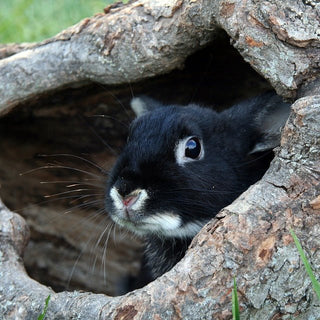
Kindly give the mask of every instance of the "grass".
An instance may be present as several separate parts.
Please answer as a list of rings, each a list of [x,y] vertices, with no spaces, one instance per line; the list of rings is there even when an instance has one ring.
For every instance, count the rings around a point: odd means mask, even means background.
[[[240,315],[239,304],[238,300],[237,293],[236,279],[234,277],[234,286],[232,292],[232,310],[233,320],[240,320]]]
[[[293,230],[290,230],[290,232],[294,240],[296,246],[299,252],[301,258],[304,264],[307,274],[308,274],[311,281],[313,287],[317,295],[319,300],[320,300],[320,284],[315,277],[311,268],[310,264],[307,259],[300,243],[298,239]]]
[[[111,3],[115,2],[115,0],[0,0],[0,43],[19,42],[30,42],[39,41],[53,36],[64,29],[78,22],[84,18],[99,12],[103,12],[104,7]]]
[[[312,270],[309,262],[306,257],[299,240],[298,239],[293,230],[289,230],[292,236],[298,251],[305,267],[305,269],[311,281],[313,288],[317,295],[319,300],[320,300],[320,284],[318,280],[315,277]],[[232,292],[232,310],[233,320],[240,320],[240,315],[238,299],[237,294],[237,290],[236,281],[234,277],[234,286]]]
[[[41,313],[37,319],[38,320],[42,320],[44,319],[47,312],[48,306],[50,299],[51,296],[50,295],[46,298],[45,302],[45,306],[42,313]]]

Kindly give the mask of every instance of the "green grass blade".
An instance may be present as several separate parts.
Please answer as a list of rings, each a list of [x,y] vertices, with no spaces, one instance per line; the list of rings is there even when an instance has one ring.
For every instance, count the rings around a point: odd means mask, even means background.
[[[45,302],[45,306],[42,313],[39,315],[37,320],[43,320],[45,317],[48,307],[48,306],[50,299],[51,296],[50,295],[46,298]]]
[[[294,240],[296,246],[298,250],[305,267],[306,270],[312,283],[312,285],[317,295],[319,300],[320,300],[320,284],[315,277],[312,270],[310,265],[307,259],[300,243],[297,237],[292,229],[291,228],[290,232]]]
[[[86,17],[89,17],[98,12],[102,12],[107,5],[117,1],[115,0],[39,0],[0,0],[0,43],[15,42],[28,42],[39,41],[53,36],[64,29],[78,22]]]
[[[238,299],[237,292],[236,280],[234,277],[234,286],[232,292],[232,308],[233,320],[240,320],[240,315]]]

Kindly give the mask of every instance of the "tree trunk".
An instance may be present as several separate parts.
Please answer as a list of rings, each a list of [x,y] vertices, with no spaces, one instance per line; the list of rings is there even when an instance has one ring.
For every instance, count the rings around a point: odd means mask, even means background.
[[[42,43],[4,46],[0,47],[0,130],[1,134],[0,175],[0,194],[7,207],[0,203],[0,314],[6,319],[36,319],[43,309],[45,298],[51,293],[47,319],[230,319],[233,276],[237,279],[242,319],[316,319],[320,313],[319,305],[289,232],[293,228],[300,239],[316,274],[320,271],[319,241],[320,147],[320,99],[318,95],[320,5],[311,1],[167,1],[133,1],[126,5],[116,5],[106,8],[104,13],[87,19]],[[106,178],[102,170],[88,161],[94,161],[108,170],[126,136],[127,124],[133,116],[127,105],[132,94],[148,94],[165,102],[210,104],[218,109],[270,88],[270,84],[278,93],[287,98],[299,97],[283,132],[281,145],[266,175],[203,228],[193,241],[184,259],[170,271],[146,287],[120,297],[112,297],[102,294],[115,295],[120,278],[139,271],[140,241],[107,227],[109,221],[103,212],[103,188]],[[63,291],[67,285],[71,289],[86,289],[100,294],[77,291]],[[40,166],[47,167],[22,175],[18,174]],[[42,195],[58,194],[44,200]],[[24,217],[10,211],[7,206]],[[230,36],[233,47],[228,44]]]

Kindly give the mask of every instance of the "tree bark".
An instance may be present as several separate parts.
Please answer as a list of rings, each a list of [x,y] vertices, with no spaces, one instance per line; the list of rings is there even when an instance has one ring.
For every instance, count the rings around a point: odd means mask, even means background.
[[[320,96],[312,96],[298,100],[293,106],[293,112],[284,130],[281,146],[266,175],[209,223],[202,230],[192,243],[184,259],[170,271],[149,285],[124,296],[115,298],[95,294],[78,292],[69,292],[56,293],[28,277],[24,270],[21,255],[28,239],[28,229],[23,219],[1,205],[1,280],[0,285],[2,313],[7,319],[26,318],[35,318],[40,312],[46,296],[50,293],[51,297],[47,318],[52,319],[149,319],[151,314],[154,319],[196,319],[229,319],[231,315],[231,292],[233,276],[237,278],[241,310],[243,319],[270,319],[292,317],[299,319],[317,318],[320,308],[289,232],[292,228],[301,240],[308,254],[316,275],[320,269],[319,241],[320,143],[319,127],[320,115]]]
[[[309,1],[304,2],[298,1],[279,2],[275,0],[265,1],[194,1],[170,0],[166,1],[134,1],[131,5],[107,9],[105,14],[99,14],[92,18],[86,19],[56,36],[33,47],[0,61],[0,92],[1,98],[0,111],[3,115],[20,102],[42,93],[73,84],[94,81],[105,84],[117,84],[137,81],[168,72],[182,65],[188,55],[211,42],[219,28],[223,28],[230,36],[234,45],[250,65],[265,77],[280,94],[289,97],[295,96],[295,92],[303,83],[308,82],[317,76],[319,60],[319,5]]]
[[[29,227],[32,235],[31,246],[43,242],[42,254],[56,252],[49,263],[43,263],[48,257],[25,255],[24,259],[29,266],[35,263],[46,265],[44,276],[66,279],[61,273],[65,262],[59,260],[60,251],[50,251],[50,243],[63,248],[66,242],[77,249],[80,242],[83,248],[92,233],[102,234],[104,224],[87,220],[79,238],[67,233],[59,237],[66,216],[57,223],[56,209],[43,211],[37,207],[22,210],[27,222],[0,203],[0,314],[6,319],[36,319],[44,305],[45,298],[51,293],[47,319],[231,319],[231,291],[235,275],[238,285],[242,319],[310,319],[319,317],[320,308],[289,232],[292,228],[301,240],[316,274],[320,271],[319,241],[320,109],[318,78],[319,70],[319,15],[320,5],[311,1],[194,1],[168,0],[163,1],[135,1],[123,6],[109,6],[104,13],[85,20],[42,43],[4,46],[0,50],[0,90],[1,140],[0,171],[3,198],[16,209],[27,191],[17,183],[10,189],[9,177],[14,166],[26,171],[26,167],[19,159],[25,151],[31,157],[36,151],[27,143],[24,128],[28,128],[28,134],[39,139],[37,147],[44,145],[45,152],[62,153],[72,144],[82,154],[81,145],[86,145],[90,153],[110,166],[115,157],[110,152],[102,153],[95,140],[84,137],[75,116],[80,111],[89,115],[105,112],[117,116],[120,122],[128,121],[126,113],[106,95],[88,83],[95,82],[109,86],[112,97],[130,95],[127,83],[143,81],[133,87],[143,92],[156,76],[166,74],[184,65],[191,54],[218,41],[222,28],[230,37],[232,43],[246,61],[284,97],[306,96],[294,102],[292,113],[282,135],[281,145],[266,175],[203,228],[193,241],[184,259],[169,272],[146,287],[115,299],[105,295],[77,291],[57,293],[29,277],[25,270],[22,257],[29,238]],[[108,257],[121,262],[125,255],[133,268],[122,262],[123,270],[137,272],[135,252],[140,244],[125,240],[127,247],[120,256],[115,246]],[[125,134],[125,128],[115,126],[114,122],[107,122],[108,132],[115,148],[119,146]],[[173,81],[167,76],[157,80],[154,92],[159,91],[159,83]],[[91,266],[86,262],[81,267],[85,279]],[[47,130],[54,127],[55,144]],[[43,119],[43,124],[34,126],[34,118]],[[35,188],[35,181],[29,180],[27,188]],[[66,131],[71,131],[74,139],[67,140]],[[218,82],[228,66],[218,72]],[[67,114],[70,123],[60,123]],[[256,83],[260,83],[258,76],[252,76]],[[103,245],[99,249],[102,256],[105,252]],[[95,290],[103,292],[103,284]],[[195,86],[193,74],[190,81]],[[111,279],[119,276],[111,273]],[[219,51],[220,45],[213,49]]]

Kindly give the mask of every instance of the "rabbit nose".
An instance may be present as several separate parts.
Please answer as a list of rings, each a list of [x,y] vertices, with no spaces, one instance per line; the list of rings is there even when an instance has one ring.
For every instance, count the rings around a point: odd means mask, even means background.
[[[114,185],[122,199],[124,199],[128,198],[132,196],[135,196],[134,191],[134,190],[136,187],[131,181],[122,177],[119,177]]]
[[[138,222],[143,217],[144,213],[144,207],[148,198],[149,198],[147,191],[144,189],[137,189],[133,191],[128,194],[122,196],[115,187],[112,187],[109,194],[111,199],[112,199],[115,211],[112,213],[122,219],[134,221]]]
[[[138,195],[132,195],[126,196],[126,197],[122,199],[122,202],[125,207],[130,207],[138,200],[140,192]]]

